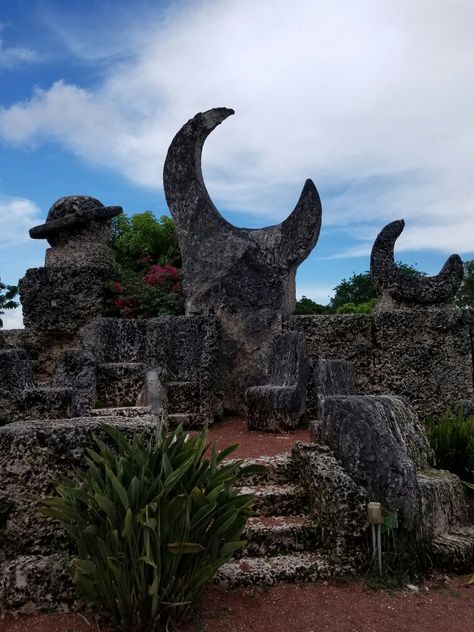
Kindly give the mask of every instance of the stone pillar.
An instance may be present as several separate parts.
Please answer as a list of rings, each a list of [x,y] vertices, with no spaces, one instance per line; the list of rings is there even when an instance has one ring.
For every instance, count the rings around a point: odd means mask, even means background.
[[[112,281],[114,257],[109,245],[112,235],[112,218],[122,212],[121,207],[106,207],[99,201],[89,196],[68,196],[60,199],[51,207],[45,224],[30,229],[30,236],[35,239],[47,239],[51,247],[46,251],[45,267],[29,269],[19,285],[25,328],[24,345],[34,358],[35,376],[41,380],[51,376],[55,362],[63,350],[75,346],[78,341],[77,335],[80,328],[88,322],[105,313],[107,289]]]

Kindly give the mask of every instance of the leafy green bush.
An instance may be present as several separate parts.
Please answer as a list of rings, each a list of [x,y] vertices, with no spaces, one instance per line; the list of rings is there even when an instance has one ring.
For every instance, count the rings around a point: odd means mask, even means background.
[[[466,417],[460,413],[456,415],[447,412],[438,422],[429,422],[427,427],[429,439],[435,453],[437,467],[448,470],[456,474],[463,480],[474,482],[474,417]]]
[[[174,223],[172,219],[164,215],[158,220],[150,210],[130,216],[120,215],[114,219],[112,247],[115,253],[117,268],[115,283],[111,284],[108,311],[108,315],[130,318],[150,318],[165,314],[184,314],[184,296],[182,288],[181,258]]]
[[[95,436],[98,451],[88,450],[87,469],[75,471],[75,480],[65,480],[55,487],[59,496],[42,501],[42,512],[61,521],[77,547],[77,556],[73,561],[74,580],[81,593],[89,597],[102,608],[106,607],[114,619],[126,632],[151,631],[173,624],[200,598],[205,585],[222,565],[244,544],[241,537],[248,515],[253,515],[253,495],[239,495],[233,486],[238,475],[257,468],[241,468],[239,464],[225,464],[222,460],[238,446],[231,446],[218,454],[213,447],[207,459],[206,454],[207,430],[196,436],[189,436],[180,428],[167,435],[160,431],[152,440],[138,436],[129,442],[118,430],[104,425],[104,429],[115,445],[113,449]]]

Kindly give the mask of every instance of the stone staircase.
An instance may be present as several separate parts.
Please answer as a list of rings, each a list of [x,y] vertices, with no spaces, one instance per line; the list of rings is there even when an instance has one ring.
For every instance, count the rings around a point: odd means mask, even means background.
[[[267,468],[264,473],[248,477],[242,481],[241,494],[253,493],[256,499],[255,508],[256,516],[249,519],[244,534],[247,544],[236,554],[235,558],[221,567],[215,578],[215,583],[228,587],[247,585],[270,585],[280,581],[314,581],[326,579],[331,576],[351,573],[355,570],[337,560],[321,546],[320,531],[311,520],[309,513],[308,496],[305,490],[295,483],[292,459],[290,453],[273,457],[265,457],[244,460],[244,466],[256,464],[263,465]]]

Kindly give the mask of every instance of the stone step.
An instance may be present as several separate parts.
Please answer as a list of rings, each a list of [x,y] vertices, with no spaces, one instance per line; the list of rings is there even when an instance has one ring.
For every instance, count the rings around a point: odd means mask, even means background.
[[[71,575],[67,567],[67,556],[60,554],[52,554],[50,555],[21,555],[15,558],[0,563],[0,612],[15,612],[15,614],[30,614],[36,611],[48,611],[69,608],[75,600],[75,595]]]
[[[205,419],[200,415],[191,413],[173,413],[167,415],[166,418],[167,425],[169,429],[174,429],[181,425],[186,429],[193,430],[201,430],[204,426],[206,422],[210,425],[215,421],[211,418]]]
[[[92,417],[121,417],[130,418],[146,416],[153,414],[150,407],[142,406],[130,406],[128,407],[106,407],[93,409],[86,415]]]
[[[306,491],[299,486],[288,484],[279,485],[273,484],[265,484],[267,485],[244,486],[239,489],[242,494],[254,494],[256,499],[255,508],[257,515],[262,516],[272,516],[297,515],[304,513],[308,499]]]
[[[257,474],[252,474],[239,479],[246,485],[261,485],[269,483],[274,484],[280,484],[291,483],[294,478],[294,465],[290,454],[286,453],[275,456],[264,456],[256,458],[247,458],[242,460],[242,467],[254,465],[264,466],[266,468],[264,472]],[[239,459],[228,459],[225,463],[236,462]]]
[[[312,552],[312,553],[305,552],[286,555],[280,555],[272,557],[246,557],[230,561],[222,566],[218,571],[214,579],[214,583],[227,587],[255,585],[272,585],[278,582],[315,581],[328,579],[332,576],[339,576],[353,574],[353,570],[349,566],[342,564],[334,564],[326,554]]]
[[[431,555],[433,564],[435,568],[451,572],[468,573],[474,571],[474,525],[459,527],[448,532],[435,536],[431,544]]]
[[[288,552],[306,551],[313,550],[320,544],[320,537],[319,530],[304,516],[266,516],[250,518],[247,523],[244,536],[248,544],[238,552],[237,557],[246,557],[272,555]]]

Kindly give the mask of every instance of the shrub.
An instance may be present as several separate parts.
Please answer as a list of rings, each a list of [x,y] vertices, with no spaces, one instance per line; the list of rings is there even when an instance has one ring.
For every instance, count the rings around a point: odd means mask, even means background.
[[[239,474],[256,468],[241,468],[239,463],[224,464],[222,460],[238,446],[232,446],[218,453],[213,447],[206,459],[207,430],[192,438],[180,428],[167,435],[160,431],[151,440],[139,436],[129,441],[117,430],[104,425],[104,430],[115,445],[111,448],[95,436],[97,451],[88,449],[87,469],[75,471],[75,480],[65,480],[55,487],[59,496],[42,501],[42,512],[61,521],[77,547],[77,555],[72,562],[75,583],[81,592],[109,611],[115,621],[127,632],[150,631],[174,624],[200,597],[205,585],[222,565],[244,544],[241,537],[248,515],[253,515],[254,498],[250,495],[239,495],[233,486]]]
[[[182,289],[181,257],[178,245],[175,226],[172,219],[164,215],[158,219],[149,210],[132,216],[120,215],[114,219],[112,247],[115,253],[117,268],[116,281],[111,287],[108,315],[129,318],[149,318],[165,314],[180,314],[184,312],[184,295]]]
[[[474,417],[466,417],[461,413],[455,415],[447,413],[437,422],[428,422],[428,435],[435,454],[437,467],[448,470],[458,475],[461,479],[470,482],[474,481],[473,471],[474,467]]]
[[[4,314],[3,310],[8,309],[13,309],[17,307],[18,303],[14,300],[17,294],[18,294],[18,290],[16,286],[7,285],[1,282],[0,278],[0,316]],[[0,329],[3,325],[3,321],[0,317]]]

